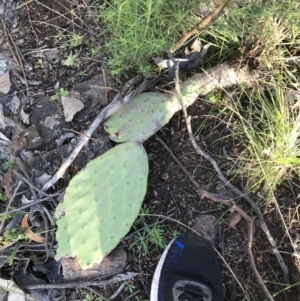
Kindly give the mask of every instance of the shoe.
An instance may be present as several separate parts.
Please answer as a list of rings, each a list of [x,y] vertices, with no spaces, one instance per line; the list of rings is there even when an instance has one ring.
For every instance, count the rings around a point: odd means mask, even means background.
[[[172,240],[163,253],[154,274],[151,287],[150,301],[223,301],[222,277],[218,262],[217,256],[211,244],[204,238],[192,232],[181,234],[176,238]]]

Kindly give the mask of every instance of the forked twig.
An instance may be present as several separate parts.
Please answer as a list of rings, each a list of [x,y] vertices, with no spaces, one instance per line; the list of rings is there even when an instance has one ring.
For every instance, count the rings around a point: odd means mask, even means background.
[[[231,200],[226,200],[201,188],[201,186],[187,170],[178,159],[166,144],[159,137],[155,139],[160,142],[183,171],[188,177],[196,188],[199,195],[204,196],[209,199],[215,202],[219,202],[225,204],[233,209],[241,215],[246,221],[248,226],[247,251],[250,263],[250,266],[256,278],[259,285],[263,291],[270,301],[274,301],[270,293],[264,283],[264,282],[256,268],[256,267],[252,252],[253,230],[254,226],[253,223],[253,219],[249,216],[239,207]]]
[[[204,196],[209,199],[213,201],[223,203],[231,207],[237,212],[247,221],[248,228],[247,251],[249,258],[251,268],[256,278],[258,283],[270,301],[274,301],[268,290],[265,285],[264,282],[256,268],[252,252],[253,230],[254,226],[253,223],[253,219],[249,216],[239,207],[231,200],[226,200],[214,194],[212,194],[202,188],[201,186],[187,170],[178,159],[167,145],[160,138],[156,138],[157,142],[158,140],[168,152],[174,160],[188,177],[196,188],[199,195]]]
[[[203,157],[208,161],[209,161],[214,168],[217,173],[220,180],[231,190],[236,194],[246,200],[251,207],[254,211],[258,218],[259,225],[265,234],[272,248],[278,263],[282,271],[283,275],[283,283],[289,283],[289,277],[288,268],[283,259],[278,249],[276,242],[271,234],[260,209],[248,194],[244,193],[237,188],[226,179],[219,167],[216,161],[208,154],[203,151],[198,145],[192,131],[190,119],[192,119],[187,115],[187,111],[185,106],[183,103],[182,94],[181,96],[178,75],[175,82],[175,90],[179,99],[181,103],[184,115],[189,136],[192,143],[197,153]]]
[[[253,236],[254,228],[254,219],[251,217],[231,200],[225,200],[206,191],[202,191],[202,195],[216,202],[219,202],[228,205],[238,213],[246,220],[248,228],[247,235],[247,241],[246,248],[248,255],[250,263],[250,266],[253,272],[260,287],[265,294],[269,301],[274,301],[273,297],[272,296],[266,286],[256,267],[252,251]]]
[[[180,89],[178,71],[179,67],[177,62],[173,61],[176,65],[175,80],[175,91],[181,103],[189,135],[196,152],[202,156],[211,163],[217,172],[221,181],[226,185],[232,189],[235,193],[237,189],[230,183],[227,180],[223,175],[215,160],[203,151],[198,145],[194,136],[192,132],[191,126],[190,119],[187,114],[187,112],[181,93]],[[253,219],[248,216],[242,209],[237,206],[234,202],[230,201],[233,208],[235,210],[247,221],[248,227],[248,233],[247,250],[250,261],[251,267],[262,290],[270,301],[274,301],[274,300],[263,281],[261,277],[256,268],[251,248],[253,239]],[[252,207],[254,209],[252,205],[254,203],[256,210],[253,211],[257,212],[258,211],[261,215],[260,221],[260,225],[264,224],[265,226],[262,230],[267,229],[268,233],[269,232],[262,215],[260,209],[256,205],[253,200],[249,198],[252,201],[249,203]],[[204,190],[200,190],[199,193],[205,196],[213,197],[213,195]],[[285,268],[287,268],[279,252],[278,252],[280,256]],[[224,202],[224,200],[218,197],[218,201]],[[240,196],[244,197],[244,194],[241,192]],[[198,190],[199,184],[196,186]],[[231,187],[235,188],[234,191]],[[227,205],[230,203],[227,201]],[[284,277],[288,277],[285,274]],[[277,249],[277,245],[275,244],[275,245]],[[272,236],[273,241],[275,242]],[[279,266],[282,267],[282,265]]]

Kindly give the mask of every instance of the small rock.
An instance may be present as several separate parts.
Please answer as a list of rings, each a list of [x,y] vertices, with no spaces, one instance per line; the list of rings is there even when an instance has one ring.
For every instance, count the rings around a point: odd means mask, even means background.
[[[20,152],[20,156],[21,158],[24,162],[28,162],[31,158],[32,160],[33,155],[32,151],[30,151],[23,150]]]
[[[79,263],[76,258],[62,258],[62,267],[64,279],[68,281],[80,281],[93,279],[104,275],[115,274],[122,272],[125,267],[127,263],[127,254],[122,247],[118,247],[112,251],[109,255],[104,258],[100,264],[94,264],[91,268],[87,269],[82,269]]]
[[[193,224],[191,228],[208,240],[213,244],[215,239],[217,227],[215,225],[216,219],[214,216],[210,215],[204,215],[198,214],[194,219]]]
[[[21,101],[20,100],[18,96],[16,95],[14,95],[12,99],[7,103],[7,106],[13,115],[16,115],[18,112],[18,110],[20,106]]]
[[[6,124],[6,131],[8,131],[8,136],[9,134],[10,139],[12,139],[17,135],[19,134],[25,129],[17,119],[16,117],[12,116],[5,118]]]
[[[77,98],[84,104],[84,108],[74,116],[74,119],[81,121],[85,119],[94,109],[97,106],[101,105],[103,106],[107,104],[107,101],[110,102],[116,93],[110,90],[107,90],[107,100],[105,94],[105,89],[98,88],[106,85],[103,79],[103,76],[99,74],[95,76],[91,79],[77,85],[70,91],[70,94]],[[106,86],[113,87],[112,83],[108,77]]]
[[[4,74],[0,75],[0,93],[6,94],[10,91],[11,87],[11,84],[9,71],[6,71]]]
[[[161,176],[162,179],[166,181],[168,181],[169,177],[169,174],[166,172],[164,172]]]
[[[31,118],[32,123],[34,124],[38,132],[42,139],[48,142],[52,141],[65,132],[64,129],[68,127],[64,120],[64,117],[58,103],[54,101],[50,101],[49,97],[43,97],[37,104],[34,108]]]
[[[17,156],[23,150],[31,150],[40,149],[45,145],[45,141],[42,139],[34,125],[32,125],[26,129],[19,134],[14,137],[11,143],[10,147],[11,153],[13,156]]]

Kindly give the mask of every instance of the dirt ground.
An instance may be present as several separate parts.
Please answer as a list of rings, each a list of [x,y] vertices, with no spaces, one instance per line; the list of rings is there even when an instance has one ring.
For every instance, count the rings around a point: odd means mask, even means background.
[[[148,140],[145,145],[149,160],[150,169],[147,193],[144,202],[149,214],[145,219],[148,225],[158,221],[164,232],[167,243],[175,232],[189,231],[189,227],[193,228],[199,216],[209,215],[214,221],[214,245],[220,256],[220,263],[223,274],[225,299],[229,301],[248,300],[265,300],[251,271],[246,250],[247,236],[247,223],[243,219],[233,227],[227,226],[233,215],[228,208],[205,198],[201,199],[192,183],[156,138],[161,138],[201,186],[205,185],[210,192],[218,192],[230,198],[236,197],[224,187],[210,163],[196,153],[190,141],[181,111],[173,116],[169,124]],[[29,100],[26,96],[27,88],[12,71],[11,75],[15,91],[23,101],[25,113],[31,114],[39,104],[38,98],[55,94],[55,87],[59,81],[59,86],[69,91],[78,84],[86,81],[97,75],[103,75],[103,64],[108,58],[94,60],[90,58],[89,47],[91,43],[104,44],[105,40],[95,40],[99,27],[92,18],[84,17],[90,10],[85,1],[74,2],[66,0],[45,0],[32,2],[16,11],[17,27],[11,26],[12,21],[7,21],[7,27],[21,54],[21,59],[27,80],[41,81],[41,85],[29,85]],[[232,130],[227,123],[230,117],[225,109],[223,113],[205,98],[200,98],[187,110],[192,119],[193,131],[200,146],[217,161],[221,169],[225,174],[230,171],[241,148],[240,141],[231,136]],[[122,241],[120,245],[127,253],[127,262],[123,272],[135,272],[139,274],[129,281],[135,288],[123,292],[113,300],[124,300],[134,293],[130,300],[148,300],[152,276],[163,250],[151,244],[148,255],[143,254],[138,244],[131,248],[132,244],[136,241],[136,236],[130,236]],[[255,222],[255,230],[252,248],[256,266],[271,293],[282,291],[282,274],[271,248],[257,222]],[[264,218],[290,271],[290,284],[299,281],[299,267],[296,256],[280,220],[275,208],[271,204],[263,209]],[[277,190],[277,197],[285,220],[294,239],[299,235],[299,224],[293,220],[298,213],[299,192],[296,185],[291,189],[284,185]],[[58,31],[63,29],[67,32],[85,34],[84,42],[76,48],[81,59],[80,65],[68,67],[62,64],[63,57],[70,51],[60,48],[67,38],[59,36]],[[5,263],[1,269],[1,276],[7,278],[14,277],[23,259],[33,260],[32,256],[39,258],[43,256],[43,251],[27,251],[28,246],[21,246],[12,265]],[[82,118],[75,119],[66,125],[70,129],[79,132],[85,131],[103,106],[98,104]],[[56,145],[52,141],[39,148],[45,159],[51,153],[49,158],[56,167],[48,170],[51,176],[62,162],[61,156],[56,157]],[[60,55],[52,60],[44,58],[40,67],[34,49],[41,48],[60,49]],[[275,301],[300,300],[300,291],[296,285],[275,297]],[[85,300],[88,289],[74,289],[65,289],[65,294],[61,300]],[[121,283],[104,288],[92,286],[93,290],[107,298],[115,292]],[[96,152],[88,156],[76,167],[71,167],[68,176],[70,178],[94,156]],[[250,208],[241,198],[235,201],[251,216],[256,217]],[[242,191],[245,185],[242,179],[228,177]],[[66,176],[53,191],[60,191],[65,188],[69,180]],[[13,117],[25,130],[31,125],[22,123],[19,113]],[[31,271],[36,278],[41,278],[49,283],[44,274]],[[111,79],[117,89],[126,82]],[[109,145],[105,150],[112,146],[106,137],[101,136]],[[138,224],[131,232],[143,227],[143,224]],[[1,204],[1,212],[5,211],[5,204]],[[98,135],[106,135],[100,129]],[[55,247],[54,231],[52,243]],[[256,195],[252,195],[254,200],[258,199]],[[92,5],[97,6],[98,0]],[[71,13],[72,8],[77,14]],[[6,116],[12,115],[7,111]],[[19,74],[24,75],[20,69]],[[246,293],[249,299],[245,299]]]

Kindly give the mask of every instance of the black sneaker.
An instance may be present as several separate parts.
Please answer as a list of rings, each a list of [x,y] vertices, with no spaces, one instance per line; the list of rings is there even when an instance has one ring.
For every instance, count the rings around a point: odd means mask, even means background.
[[[152,282],[150,301],[223,301],[222,277],[218,262],[217,256],[211,244],[205,239],[192,232],[180,235],[169,244],[163,253],[155,271]]]

